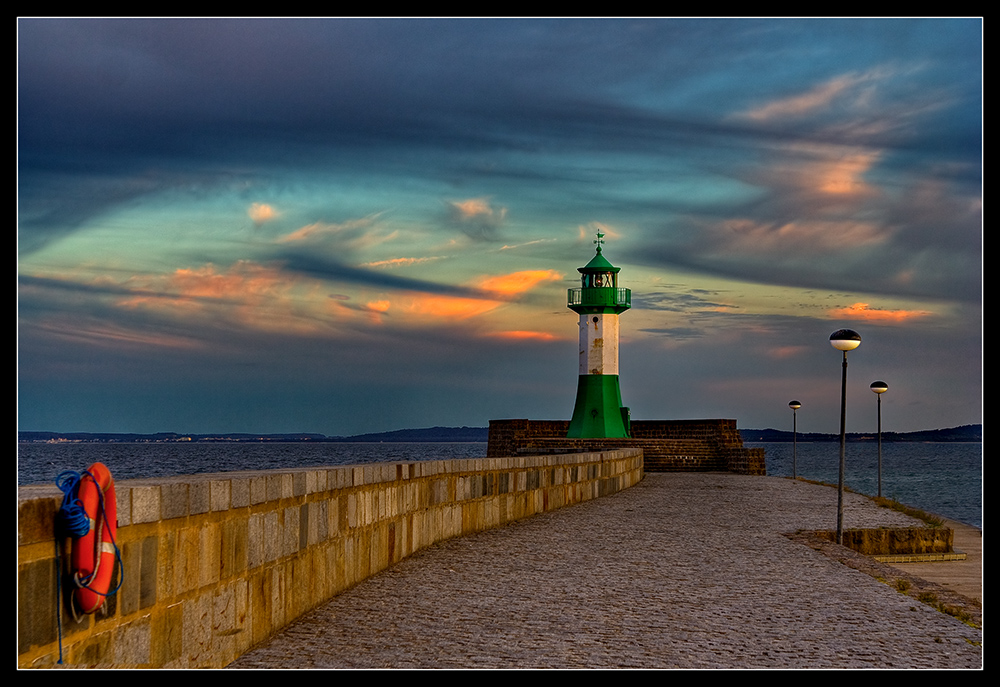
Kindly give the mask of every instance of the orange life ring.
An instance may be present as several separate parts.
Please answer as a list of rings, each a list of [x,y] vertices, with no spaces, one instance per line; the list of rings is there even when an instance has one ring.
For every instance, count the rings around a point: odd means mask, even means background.
[[[92,465],[80,480],[78,498],[84,509],[91,526],[86,534],[74,539],[72,550],[72,573],[75,584],[74,598],[83,613],[93,613],[101,608],[111,585],[116,561],[115,538],[117,530],[117,515],[114,482],[110,472],[104,464],[98,462]]]

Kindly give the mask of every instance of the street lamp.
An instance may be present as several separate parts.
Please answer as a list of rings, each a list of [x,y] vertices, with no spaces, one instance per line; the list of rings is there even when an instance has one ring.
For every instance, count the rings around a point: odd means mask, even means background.
[[[797,435],[796,418],[796,411],[801,407],[801,403],[796,400],[791,400],[788,405],[793,411],[793,463],[792,467],[793,473],[793,479],[797,479],[796,468],[796,439]]]
[[[838,489],[838,505],[836,539],[837,544],[843,544],[843,503],[845,460],[846,426],[846,390],[848,361],[847,352],[856,348],[861,344],[861,336],[855,331],[848,329],[839,329],[830,336],[830,343],[834,348],[843,352],[841,404],[840,427],[840,447]]]
[[[882,441],[881,418],[881,395],[888,390],[887,384],[882,381],[875,381],[870,385],[870,389],[877,395],[878,419],[878,496],[882,497],[882,482],[881,478],[882,470]]]

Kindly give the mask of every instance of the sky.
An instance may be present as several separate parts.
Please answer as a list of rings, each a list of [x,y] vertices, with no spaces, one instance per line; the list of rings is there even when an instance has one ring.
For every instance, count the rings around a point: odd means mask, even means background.
[[[18,19],[18,428],[70,432],[311,432],[339,435],[433,426],[486,426],[492,418],[570,419],[578,382],[578,317],[565,304],[602,231],[604,252],[632,293],[632,308],[621,316],[620,384],[633,419],[734,418],[740,428],[791,429],[793,398],[800,432],[839,432],[842,353],[829,346],[830,333],[845,327],[861,333],[862,345],[848,355],[847,431],[872,432],[877,425],[876,379],[890,387],[882,397],[882,430],[904,432],[982,422],[982,20],[972,19]]]

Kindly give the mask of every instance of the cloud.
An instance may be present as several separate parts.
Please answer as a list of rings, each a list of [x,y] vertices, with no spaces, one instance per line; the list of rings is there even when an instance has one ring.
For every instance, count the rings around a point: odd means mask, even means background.
[[[849,95],[855,86],[871,81],[873,75],[863,75],[845,74],[819,84],[805,92],[775,100],[742,113],[738,116],[755,121],[767,121],[805,116],[820,110],[826,110],[837,100]]]
[[[494,241],[499,239],[499,230],[507,216],[507,207],[494,207],[488,198],[481,197],[447,202],[449,223],[470,238],[481,241]]]
[[[543,283],[562,280],[562,274],[553,270],[527,270],[507,274],[483,276],[461,285],[446,284],[399,276],[383,270],[349,266],[312,253],[288,252],[279,256],[283,271],[311,278],[339,282],[377,291],[381,295],[362,308],[371,314],[391,316],[396,323],[406,326],[425,326],[430,318],[434,320],[467,320],[495,310],[505,304],[517,301]]]
[[[208,264],[195,268],[178,268],[168,275],[144,275],[129,280],[161,294],[156,298],[140,295],[119,299],[118,307],[133,309],[142,308],[174,319],[182,318],[192,325],[199,321],[254,330],[312,335],[327,331],[331,312],[329,299],[324,298],[318,284],[290,275],[275,267],[242,260],[225,269]]]
[[[382,313],[386,312],[390,309],[391,305],[390,301],[387,300],[371,301],[365,305],[366,308],[374,312]]]
[[[668,328],[643,328],[638,331],[663,336],[673,340],[698,339],[703,338],[707,335],[705,330],[692,327],[679,327]]]
[[[493,209],[486,198],[475,198],[462,201],[450,201],[449,204],[453,211],[453,215],[457,218],[463,220],[486,217],[487,218],[493,218],[497,216],[501,219],[506,215],[506,209],[501,208],[498,212]]]
[[[196,337],[185,336],[175,333],[145,331],[119,323],[107,321],[99,322],[76,320],[70,323],[65,321],[58,325],[37,325],[33,327],[35,336],[42,334],[49,338],[71,342],[75,346],[95,346],[118,350],[127,349],[145,349],[154,348],[190,351],[206,348],[205,342]]]
[[[507,331],[493,332],[487,335],[487,336],[504,340],[521,341],[532,340],[546,342],[562,340],[558,337],[548,332],[529,331],[523,330],[509,330]]]
[[[276,218],[278,214],[274,207],[268,204],[255,202],[250,207],[247,212],[254,224],[259,226]]]
[[[483,291],[494,294],[502,298],[511,298],[531,290],[540,283],[547,281],[559,281],[563,279],[563,275],[553,270],[528,270],[502,275],[487,277],[480,280],[478,284]]]
[[[577,233],[577,242],[585,242],[589,240],[596,242],[595,238],[598,232],[602,234],[604,239],[621,239],[622,233],[614,227],[601,222],[591,222],[586,225],[579,225]]]
[[[900,323],[933,315],[931,311],[917,310],[887,310],[871,308],[868,303],[859,302],[850,306],[828,310],[829,319],[841,319],[867,321],[871,322]]]
[[[471,319],[493,311],[509,302],[515,301],[544,282],[561,280],[563,275],[552,270],[533,270],[500,275],[481,277],[467,287],[457,287],[453,293],[432,293],[424,289],[419,290],[400,288],[397,292],[382,299],[367,303],[365,309],[379,314],[392,313],[400,324],[418,325],[427,324],[427,318],[454,321]],[[545,338],[546,334],[536,333],[535,338]],[[395,284],[400,285],[408,282],[402,281]]]
[[[394,258],[364,263],[358,266],[364,268],[379,267],[385,267],[392,268],[424,263],[444,259],[444,256],[434,256],[432,257],[416,257]]]
[[[277,239],[278,244],[304,244],[329,246],[336,249],[340,253],[365,249],[392,240],[397,236],[397,232],[382,233],[378,231],[378,223],[383,213],[379,212],[363,217],[335,223],[317,221],[304,226]]]
[[[849,219],[837,220],[813,220],[805,219],[781,223],[756,221],[751,219],[737,219],[725,220],[706,228],[702,239],[703,245],[718,253],[736,256],[756,255],[783,256],[818,256],[852,252],[884,243],[888,237],[880,227],[867,222]]]
[[[421,294],[405,296],[397,300],[401,301],[400,308],[417,315],[452,320],[462,320],[477,316],[493,310],[502,305],[501,301]]]
[[[409,291],[420,293],[453,295],[461,297],[478,298],[492,297],[478,289],[399,276],[382,270],[372,270],[348,265],[312,252],[297,250],[289,250],[275,255],[274,259],[282,264],[285,271],[320,279],[385,289]]]
[[[814,203],[824,196],[832,196],[839,200],[846,198],[862,200],[877,193],[877,188],[864,178],[883,157],[884,152],[869,147],[845,145],[836,145],[807,142],[795,142],[773,150],[768,162],[750,178],[754,181],[770,185],[775,193],[796,194],[807,203]],[[854,205],[842,205],[843,210],[854,209]]]
[[[548,239],[539,239],[523,242],[524,243],[505,245],[500,247],[500,250],[513,250],[540,244],[554,242],[558,239],[550,238]]]
[[[765,354],[774,359],[781,360],[792,358],[799,357],[812,351],[812,347],[801,345],[786,345],[782,346],[766,347]]]

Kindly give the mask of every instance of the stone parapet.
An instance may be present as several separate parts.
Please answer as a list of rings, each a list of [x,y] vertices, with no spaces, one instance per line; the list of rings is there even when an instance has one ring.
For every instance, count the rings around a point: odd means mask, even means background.
[[[517,455],[604,450],[619,448],[642,448],[644,455],[644,468],[647,472],[690,471],[702,472],[721,471],[753,475],[766,475],[764,448],[745,448],[734,419],[654,421],[631,421],[631,438],[582,439],[566,437],[569,421],[510,419],[490,421],[488,457]]]
[[[18,667],[55,667],[59,661],[74,667],[194,668],[224,666],[317,605],[418,550],[448,538],[495,527],[525,517],[620,491],[643,479],[642,452],[636,448],[576,454],[376,464],[309,469],[222,473],[147,480],[123,480],[115,483],[119,525],[117,543],[123,559],[123,585],[107,604],[107,613],[74,619],[59,595],[67,589],[65,575],[58,575],[57,557],[68,555],[67,541],[56,544],[53,527],[62,496],[55,487],[20,487],[18,497]]]

